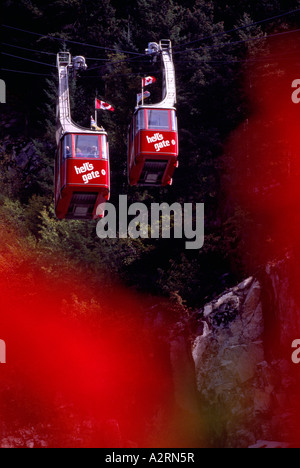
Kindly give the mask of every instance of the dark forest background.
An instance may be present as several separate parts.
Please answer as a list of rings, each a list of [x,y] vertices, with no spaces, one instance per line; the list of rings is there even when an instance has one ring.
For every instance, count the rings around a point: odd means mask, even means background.
[[[122,3],[112,0],[59,0],[48,2],[37,0],[3,0],[2,5],[2,47],[1,77],[7,83],[7,103],[0,106],[0,222],[3,229],[13,233],[35,260],[33,267],[56,278],[72,273],[79,278],[88,275],[93,286],[121,281],[132,287],[154,295],[164,295],[192,307],[198,306],[247,275],[256,273],[264,264],[290,247],[287,240],[277,245],[273,234],[272,213],[268,216],[243,202],[247,191],[258,193],[254,206],[259,206],[263,198],[272,197],[272,191],[280,182],[277,175],[286,173],[287,153],[276,154],[276,161],[265,160],[263,155],[271,149],[260,144],[253,160],[250,147],[253,143],[248,124],[254,111],[251,96],[255,82],[284,74],[282,64],[287,58],[293,62],[295,75],[299,69],[297,43],[291,40],[289,48],[263,36],[281,34],[300,27],[300,13],[283,14],[300,7],[300,1],[274,0],[244,1],[130,0]],[[186,251],[182,240],[101,240],[96,237],[96,222],[56,221],[53,208],[53,180],[55,149],[56,53],[65,47],[74,55],[85,55],[89,68],[71,86],[74,121],[88,127],[93,112],[95,94],[116,106],[116,113],[102,113],[99,117],[109,136],[111,159],[111,200],[117,207],[119,194],[127,194],[131,202],[205,203],[205,246],[199,251]],[[127,130],[134,108],[141,77],[151,74],[157,77],[159,83],[150,90],[154,102],[160,98],[161,71],[142,55],[149,41],[158,41],[163,38],[170,38],[173,44],[177,83],[180,148],[180,166],[175,175],[173,187],[165,189],[137,189],[128,187],[126,173]],[[228,151],[230,136],[238,127],[243,129],[239,146]],[[262,20],[280,15],[278,19]],[[246,173],[249,184],[243,182]]]

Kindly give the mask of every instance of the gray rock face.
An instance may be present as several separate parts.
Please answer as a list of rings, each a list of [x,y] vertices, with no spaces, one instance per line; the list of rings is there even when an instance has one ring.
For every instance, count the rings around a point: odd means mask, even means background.
[[[19,145],[15,145],[11,148],[12,146],[9,141],[4,142],[0,150],[0,156],[8,149],[10,150],[10,157],[12,168],[17,169],[23,171],[28,171],[37,169],[40,163],[40,157],[37,153],[35,146],[32,142],[27,142],[19,143]]]
[[[206,305],[201,313],[203,324],[203,333],[194,339],[192,352],[195,365],[198,391],[205,411],[211,446],[225,447],[245,447],[262,445],[257,441],[269,441],[265,446],[272,446],[272,441],[281,440],[283,445],[289,444],[293,409],[289,403],[292,386],[296,383],[291,381],[291,363],[285,351],[295,337],[294,316],[300,317],[289,286],[290,278],[283,266],[270,266],[266,268],[265,280],[261,282],[253,278],[248,279],[219,298]],[[280,352],[275,356],[272,349],[273,342],[267,340],[269,329],[273,338],[275,329],[278,336]],[[288,305],[289,312],[285,311]]]

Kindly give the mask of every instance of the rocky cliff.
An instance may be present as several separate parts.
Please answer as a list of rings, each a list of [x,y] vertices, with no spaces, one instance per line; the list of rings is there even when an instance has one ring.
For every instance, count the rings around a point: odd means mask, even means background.
[[[206,305],[198,314],[201,331],[193,340],[192,351],[196,372],[197,388],[206,425],[209,429],[210,444],[215,447],[267,447],[297,445],[297,426],[296,421],[298,412],[297,393],[299,378],[299,370],[291,360],[293,340],[300,338],[300,314],[296,282],[296,273],[297,267],[291,257],[287,256],[283,261],[268,265],[258,278],[249,278],[217,299]]]

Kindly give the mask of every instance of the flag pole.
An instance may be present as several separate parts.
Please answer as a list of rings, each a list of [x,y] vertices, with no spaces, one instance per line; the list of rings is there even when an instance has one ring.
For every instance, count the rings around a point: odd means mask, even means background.
[[[97,110],[96,106],[97,102],[95,98],[95,120],[96,126],[98,126],[97,117]]]
[[[144,79],[142,79],[142,106],[144,106]]]
[[[96,126],[98,126],[98,121],[97,106],[97,100],[98,90],[96,90],[95,106],[95,118]]]

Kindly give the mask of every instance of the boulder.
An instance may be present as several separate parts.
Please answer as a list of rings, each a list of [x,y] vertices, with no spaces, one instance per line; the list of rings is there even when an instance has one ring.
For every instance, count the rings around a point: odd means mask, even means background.
[[[288,392],[292,384],[289,375],[290,363],[284,358],[275,360],[275,356],[269,355],[266,339],[266,333],[270,311],[266,311],[265,297],[272,295],[273,313],[274,318],[280,325],[282,343],[289,343],[289,335],[291,318],[286,311],[287,326],[282,324],[285,320],[283,301],[286,300],[290,307],[295,308],[295,304],[290,295],[287,278],[283,279],[281,268],[268,266],[268,287],[275,288],[274,292],[266,291],[266,282],[262,283],[253,277],[249,278],[205,306],[197,315],[201,317],[203,333],[195,337],[192,344],[192,352],[196,372],[197,388],[209,425],[209,432],[212,446],[231,447],[282,446],[288,445],[291,412],[286,411],[288,400]],[[267,440],[277,440],[278,435],[284,442],[260,442]]]

